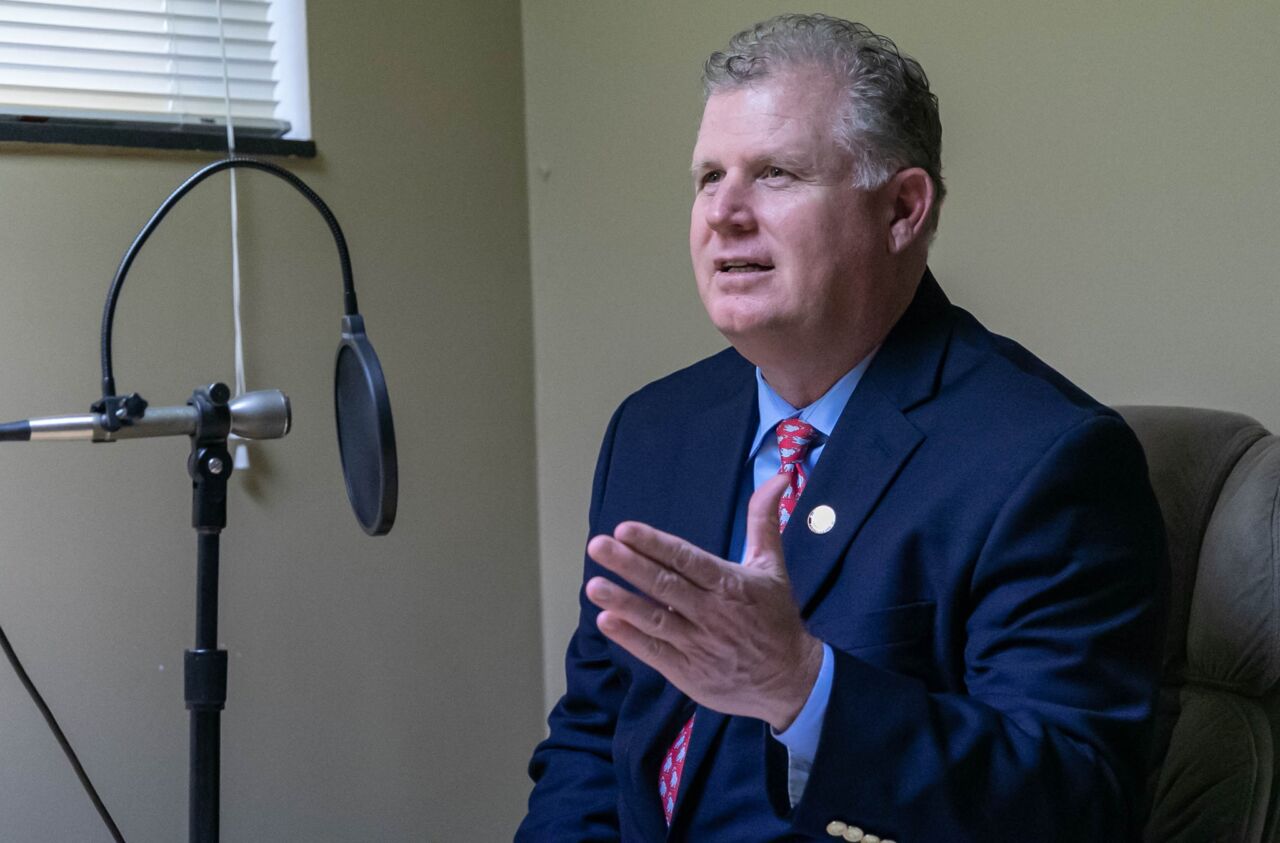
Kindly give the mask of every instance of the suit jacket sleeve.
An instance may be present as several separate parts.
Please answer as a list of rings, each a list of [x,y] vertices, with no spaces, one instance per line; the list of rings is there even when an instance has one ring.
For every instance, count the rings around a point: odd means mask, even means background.
[[[1024,478],[999,512],[973,566],[963,633],[965,693],[930,693],[922,681],[886,671],[837,648],[834,682],[817,753],[804,795],[792,816],[796,832],[827,840],[826,826],[835,819],[897,841],[1132,840],[1154,697],[1163,620],[1164,534],[1138,441],[1117,416],[1091,416],[1062,435]]]
[[[594,841],[604,842],[620,840],[617,784],[613,764],[613,738],[624,689],[605,640],[595,625],[598,609],[586,599],[584,589],[579,592],[580,618],[566,653],[567,691],[548,716],[549,736],[535,749],[528,771],[535,784],[529,799],[529,810],[516,835],[516,843]],[[600,532],[599,509],[607,482],[617,424],[626,405],[625,401],[616,411],[607,428],[595,471],[589,521],[591,536]],[[594,565],[588,558],[584,585]]]

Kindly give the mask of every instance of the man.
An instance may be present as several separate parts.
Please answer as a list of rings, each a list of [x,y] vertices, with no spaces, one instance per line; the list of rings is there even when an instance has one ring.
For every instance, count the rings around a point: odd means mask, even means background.
[[[1136,836],[1162,620],[1163,532],[1139,446],[1125,424],[1016,344],[991,334],[946,299],[925,265],[943,194],[937,102],[919,65],[861,25],[822,16],[788,15],[743,31],[706,63],[706,106],[693,155],[692,262],[705,310],[733,348],[655,383],[626,399],[609,424],[596,472],[580,622],[567,651],[567,686],[529,768],[536,783],[518,840],[867,841],[1122,841]]]

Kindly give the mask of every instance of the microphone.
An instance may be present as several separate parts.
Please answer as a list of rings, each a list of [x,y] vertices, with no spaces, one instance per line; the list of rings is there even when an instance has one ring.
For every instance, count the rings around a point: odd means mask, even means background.
[[[42,417],[0,424],[0,441],[73,441],[111,442],[127,439],[185,435],[190,436],[196,433],[198,410],[193,406],[148,408],[128,423],[111,425],[106,422],[104,413]],[[291,427],[291,410],[288,398],[280,390],[261,390],[242,394],[229,402],[231,433],[243,439],[257,440],[283,438]]]

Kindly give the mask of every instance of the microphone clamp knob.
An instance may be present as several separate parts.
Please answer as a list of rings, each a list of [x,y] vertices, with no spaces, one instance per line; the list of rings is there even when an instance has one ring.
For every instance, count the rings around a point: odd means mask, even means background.
[[[125,396],[114,395],[105,397],[91,405],[91,411],[100,414],[102,427],[106,430],[111,432],[118,431],[122,426],[129,425],[134,421],[144,417],[148,402],[136,393],[131,393]]]
[[[229,401],[231,397],[230,389],[225,383],[217,382],[207,386],[207,394],[212,402],[218,406],[226,405]]]

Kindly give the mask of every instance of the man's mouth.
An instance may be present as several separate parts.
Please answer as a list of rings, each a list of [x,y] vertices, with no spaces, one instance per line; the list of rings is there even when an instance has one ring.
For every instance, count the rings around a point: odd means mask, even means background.
[[[762,272],[771,270],[774,268],[772,264],[768,264],[742,260],[732,260],[728,261],[718,262],[717,268],[719,272],[732,273],[741,273]]]

